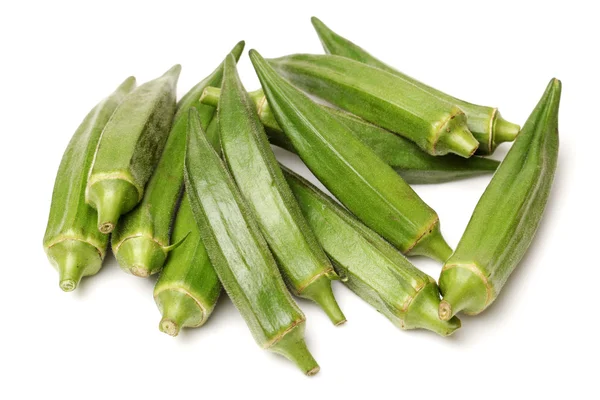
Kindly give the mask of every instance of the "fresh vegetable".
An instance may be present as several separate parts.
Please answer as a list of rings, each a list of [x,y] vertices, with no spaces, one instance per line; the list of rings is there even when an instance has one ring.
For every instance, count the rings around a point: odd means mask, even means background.
[[[168,136],[175,110],[176,84],[181,68],[177,64],[160,77],[142,85],[127,96],[117,109],[103,131],[92,165],[86,191],[86,201],[98,211],[98,229],[105,234],[112,232],[120,216],[134,208],[143,197],[145,185],[155,168]]]
[[[144,191],[144,197],[138,206],[123,217],[112,234],[112,249],[122,269],[137,276],[147,277],[160,271],[164,265],[168,252],[179,244],[176,240],[170,244],[170,232],[183,183],[183,168],[186,139],[188,112],[194,106],[198,111],[205,129],[215,113],[215,108],[199,103],[198,99],[207,85],[220,86],[223,74],[223,65],[221,64],[207,77],[191,89],[178,104],[172,128],[157,166]],[[239,42],[232,50],[233,57],[237,60],[243,50],[244,42]]]
[[[173,232],[173,241],[182,241],[181,245],[171,251],[154,289],[154,299],[162,315],[159,327],[160,331],[176,337],[182,327],[198,327],[204,324],[213,311],[221,291],[221,285],[206,252],[186,194],[184,194],[175,222]]]
[[[129,77],[107,98],[102,101],[89,112],[73,136],[63,156],[56,176],[48,222],[43,242],[44,248],[49,260],[59,273],[59,283],[62,290],[71,291],[77,287],[82,277],[96,274],[101,267],[108,244],[108,236],[99,232],[97,228],[97,213],[85,201],[85,190],[89,171],[101,133],[118,106],[128,94],[135,88],[136,82],[134,77]]]
[[[264,348],[283,355],[294,362],[306,375],[315,375],[320,368],[307,348],[304,339],[305,317],[291,297],[279,273],[275,260],[271,254],[258,225],[223,163],[204,135],[197,113],[193,108],[190,115],[185,163],[185,185],[190,201],[194,217],[211,261],[220,280],[232,301],[244,318],[257,343]]]
[[[349,113],[328,107],[322,105],[322,108],[351,129],[353,133],[390,166],[408,183],[423,184],[446,182],[475,176],[493,172],[499,165],[499,161],[478,157],[472,157],[467,159],[451,154],[444,156],[432,156],[424,152],[411,141],[361,119]],[[291,152],[295,152],[293,146],[277,123],[262,90],[248,93],[256,105],[259,117],[266,130],[270,142]],[[205,104],[217,106],[220,94],[220,89],[215,87],[206,87],[200,100]]]
[[[451,250],[440,233],[438,217],[398,175],[344,125],[279,76],[256,51],[250,50],[250,56],[274,116],[300,157],[317,177],[348,209],[372,229],[379,233],[405,254],[424,255],[444,262],[451,255]]]
[[[399,78],[425,91],[434,97],[456,105],[465,112],[467,119],[467,126],[479,143],[477,153],[483,155],[491,154],[500,143],[513,141],[519,132],[520,127],[503,119],[496,108],[477,105],[460,100],[422,83],[402,73],[379,60],[357,45],[335,33],[314,16],[311,20],[326,53],[344,57],[376,67],[395,75]]]
[[[270,146],[263,127],[257,115],[255,106],[245,90],[238,76],[233,58],[229,56],[225,61],[225,68],[222,95],[219,102],[219,117],[221,145],[226,163],[241,193],[254,215],[269,246],[292,293],[298,296],[307,298],[317,303],[327,314],[334,324],[338,325],[346,321],[334,297],[331,287],[331,279],[338,279],[331,264],[305,220],[285,180]]]
[[[314,186],[288,169],[283,168],[287,180],[307,220],[322,246],[335,265],[336,269],[348,287],[402,329],[425,328],[444,336],[450,334],[460,327],[460,320],[455,317],[448,321],[443,321],[438,318],[439,294],[438,287],[433,279],[413,266],[409,261],[380,236],[365,226],[338,204]]]
[[[439,309],[441,319],[448,319],[460,311],[470,314],[480,313],[494,301],[510,275],[522,258],[533,239],[540,222],[551,188],[558,158],[558,114],[562,82],[554,78],[549,84],[543,96],[525,124],[521,132],[480,199],[455,252],[445,263],[439,281],[443,296]]]
[[[422,149],[432,155],[444,155],[451,152],[468,159],[480,145],[468,129],[466,115],[459,107],[440,98],[404,79],[381,69],[340,56],[298,54],[269,60],[270,65],[297,87],[352,113],[366,120],[407,138],[414,142]],[[267,97],[273,109],[273,104],[267,92]]]

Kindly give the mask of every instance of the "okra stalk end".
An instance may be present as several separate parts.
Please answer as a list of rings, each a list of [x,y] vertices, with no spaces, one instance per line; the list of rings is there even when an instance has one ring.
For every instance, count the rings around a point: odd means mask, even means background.
[[[454,107],[451,114],[446,122],[439,127],[438,139],[434,144],[433,154],[438,155],[444,155],[449,153],[453,153],[465,158],[471,157],[479,147],[479,143],[467,127],[467,118],[463,111],[456,107]]]
[[[204,309],[199,302],[194,299],[190,294],[181,291],[166,289],[155,295],[155,301],[162,315],[162,318],[159,324],[159,330],[173,337],[177,336],[182,328],[187,327],[198,327],[204,322],[206,313]]]
[[[442,336],[448,336],[461,327],[461,322],[456,316],[446,320],[441,319],[438,315],[438,308],[440,303],[438,287],[434,282],[428,284],[420,290],[410,304],[404,321],[405,325],[405,329],[409,329],[420,328],[432,331]]]
[[[442,271],[439,280],[440,287],[443,297],[438,310],[440,319],[444,320],[448,320],[458,313],[462,311],[469,314],[476,314],[482,311],[487,306],[489,299],[493,298],[492,294],[493,290],[489,282],[475,264],[466,264],[464,265],[446,265]]]
[[[516,124],[510,122],[506,120],[502,117],[497,110],[494,119],[492,133],[493,131],[493,140],[495,145],[505,142],[511,142],[515,140],[517,136],[520,131],[520,126]]]
[[[122,179],[102,179],[90,185],[87,196],[87,202],[95,208],[98,212],[98,227],[99,231],[105,234],[112,232],[120,216],[134,208],[140,199],[140,191],[131,183]]]
[[[135,276],[145,278],[160,271],[163,266],[167,256],[167,252],[165,251],[164,247],[151,238],[146,236],[136,236],[125,239],[116,249],[115,253],[119,266],[125,271]]]
[[[100,269],[102,262],[102,257],[97,248],[89,243],[79,240],[67,239],[53,245],[47,249],[47,256],[51,262],[59,272],[59,284],[61,289],[66,292],[70,292],[77,288],[83,276],[95,275]]]
[[[218,107],[221,90],[220,88],[209,86],[204,89],[199,99],[200,103],[214,107]]]
[[[320,371],[320,367],[308,349],[305,342],[304,338],[305,322],[303,321],[292,327],[288,332],[284,332],[281,338],[268,349],[282,355],[296,364],[298,368],[302,370],[307,376],[312,376],[316,374]]]
[[[343,324],[346,322],[346,318],[340,308],[334,296],[332,291],[330,278],[326,275],[321,275],[303,290],[300,296],[311,300],[318,304],[326,313],[334,325],[338,326]]]
[[[413,256],[418,255],[428,257],[441,262],[445,262],[452,254],[452,250],[445,240],[441,233],[438,219],[432,226],[416,243],[413,247],[406,252],[406,255]]]

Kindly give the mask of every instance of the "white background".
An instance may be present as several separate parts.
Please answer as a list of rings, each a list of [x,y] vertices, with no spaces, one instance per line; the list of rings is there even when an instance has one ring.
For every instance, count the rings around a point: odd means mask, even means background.
[[[392,1],[328,2],[324,1],[266,2],[114,2],[105,0],[96,2],[34,1],[3,2],[0,8],[1,211],[0,346],[0,397],[6,399],[36,398],[87,399],[128,398],[305,398],[519,398],[524,395],[542,397],[597,398],[598,358],[598,214],[599,77],[598,9],[592,9],[593,2],[416,2]],[[207,325],[172,338],[158,331],[159,313],[152,299],[153,280],[144,280],[121,273],[111,255],[99,275],[85,279],[73,294],[59,291],[57,275],[44,256],[42,242],[56,169],[69,139],[88,110],[109,93],[128,75],[134,74],[140,83],[156,77],[177,62],[184,66],[178,89],[180,96],[212,70],[241,38],[268,58],[298,52],[323,52],[309,19],[313,15],[390,64],[431,85],[471,102],[500,107],[504,118],[523,124],[552,76],[564,82],[560,119],[561,144],[558,171],[543,223],[530,250],[494,305],[478,317],[463,317],[463,328],[448,339],[427,332],[401,331],[339,283],[333,289],[349,321],[345,326],[334,328],[320,310],[303,300],[299,303],[307,315],[307,341],[322,370],[316,377],[306,378],[288,361],[258,348],[242,319],[224,295]],[[414,187],[424,200],[439,213],[445,238],[455,247],[489,176],[450,184]],[[246,54],[238,67],[248,90],[259,86]],[[414,262],[437,279],[441,265],[416,258]],[[278,151],[285,162],[304,172],[295,159]],[[503,146],[496,155],[502,156],[509,146]]]

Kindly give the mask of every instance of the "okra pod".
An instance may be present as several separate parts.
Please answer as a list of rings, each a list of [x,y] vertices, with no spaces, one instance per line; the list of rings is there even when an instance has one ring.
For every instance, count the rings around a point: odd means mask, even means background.
[[[310,353],[304,341],[305,319],[304,315],[292,299],[278,270],[275,260],[271,254],[258,225],[241,195],[227,169],[204,135],[197,113],[193,108],[190,115],[184,173],[186,190],[188,194],[195,220],[211,261],[222,284],[233,303],[244,318],[257,343],[262,347],[283,355],[292,361],[307,375],[315,375],[320,368]]]
[[[210,261],[193,216],[189,201],[185,193],[175,219],[172,237],[174,241],[182,241],[181,245],[171,251],[154,289],[154,299],[162,315],[159,327],[161,331],[176,337],[182,327],[198,327],[204,324],[213,311],[221,291],[221,285]]]
[[[112,233],[112,249],[121,268],[125,271],[140,277],[147,277],[160,271],[164,264],[170,250],[179,244],[176,240],[170,243],[170,231],[183,184],[183,168],[187,128],[188,110],[193,107],[198,110],[204,128],[206,128],[215,113],[215,108],[198,102],[199,98],[206,86],[220,86],[223,74],[223,65],[221,64],[207,77],[191,89],[179,102],[172,127],[160,159],[144,191],[143,199],[137,207],[122,217],[121,221]],[[240,41],[232,50],[235,59],[239,59],[245,43]]]
[[[446,261],[439,280],[443,298],[439,308],[439,314],[442,319],[447,319],[461,311],[470,314],[478,314],[489,306],[496,298],[510,275],[522,258],[532,241],[541,219],[551,188],[558,158],[558,117],[561,89],[561,82],[554,78],[549,84],[543,96],[525,124],[521,132],[480,199],[454,254]]]
[[[367,225],[380,234],[405,254],[424,255],[444,262],[452,252],[440,233],[438,216],[398,175],[344,125],[279,76],[256,51],[251,50],[250,56],[274,116],[298,154],[313,173],[347,208]]]
[[[225,61],[222,95],[218,106],[221,145],[226,163],[242,195],[251,209],[292,293],[316,302],[327,314],[333,323],[337,325],[346,321],[334,297],[331,287],[331,280],[338,278],[331,264],[305,220],[286,182],[270,146],[265,132],[256,112],[255,106],[245,90],[236,71],[234,59],[229,56]]]
[[[414,143],[346,112],[328,107],[322,106],[324,110],[349,127],[355,135],[376,153],[380,158],[394,169],[407,183],[422,184],[441,183],[491,173],[498,167],[499,161],[478,157],[472,157],[467,159],[451,154],[443,156],[432,156],[424,152]],[[295,153],[295,150],[277,123],[261,89],[249,93],[257,108],[258,114],[271,143]],[[215,87],[207,87],[199,100],[205,104],[217,106],[220,94],[220,89]]]
[[[468,129],[466,115],[459,107],[433,95],[426,90],[384,70],[343,57],[331,55],[298,54],[269,60],[270,65],[278,72],[296,86],[307,92],[375,124],[407,138],[431,155],[444,155],[452,152],[468,159],[480,145]]]
[[[98,211],[98,229],[104,234],[112,232],[120,216],[134,208],[143,198],[144,188],[154,169],[165,145],[175,111],[176,84],[181,68],[177,64],[160,77],[142,85],[127,96],[117,109],[103,131],[91,168],[86,191],[86,201]]]
[[[400,253],[381,237],[364,225],[337,203],[307,181],[284,167],[284,174],[310,226],[316,235],[321,245],[334,264],[336,270],[350,289],[402,329],[425,328],[446,337],[460,327],[460,320],[454,316],[449,322],[438,319],[439,291],[434,279],[417,269]]]
[[[488,155],[492,153],[500,143],[514,141],[521,127],[503,119],[497,108],[482,106],[463,101],[440,91],[406,75],[379,60],[357,45],[334,32],[316,17],[312,17],[311,21],[327,54],[340,56],[352,59],[359,62],[373,66],[393,74],[409,83],[426,91],[433,96],[458,106],[467,115],[467,126],[479,143],[477,154]]]
[[[97,228],[97,212],[85,202],[85,191],[89,171],[101,133],[118,106],[135,87],[135,77],[129,77],[107,98],[102,101],[91,110],[77,129],[64,153],[56,176],[48,222],[43,242],[44,248],[49,260],[59,273],[59,283],[62,290],[71,291],[77,287],[82,277],[96,274],[101,267],[108,244],[108,236],[99,232]]]

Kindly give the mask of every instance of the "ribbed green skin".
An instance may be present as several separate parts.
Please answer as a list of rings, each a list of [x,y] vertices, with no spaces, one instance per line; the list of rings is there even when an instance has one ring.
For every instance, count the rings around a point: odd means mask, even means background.
[[[380,158],[394,169],[407,183],[416,184],[427,184],[440,183],[472,177],[493,172],[499,166],[499,161],[478,157],[473,157],[466,159],[452,154],[444,156],[432,156],[424,152],[411,141],[370,123],[349,113],[325,106],[321,107],[350,128],[354,134],[377,154]],[[259,117],[266,130],[269,140],[273,144],[295,153],[295,150],[277,123],[261,89],[249,94],[256,105]],[[220,94],[220,88],[208,87],[200,99],[204,103],[217,105]]]
[[[154,289],[154,295],[155,301],[162,315],[159,327],[162,331],[173,336],[177,335],[182,327],[198,327],[204,324],[213,311],[221,291],[221,286],[201,239],[199,230],[193,216],[188,197],[185,193],[174,224],[172,239],[175,242],[183,240],[182,244],[171,251]]]
[[[311,184],[288,169],[283,168],[287,180],[300,205],[301,209],[323,248],[334,263],[338,272],[348,287],[402,329],[425,328],[444,336],[450,334],[460,326],[460,322],[456,317],[449,321],[442,321],[438,318],[439,294],[438,288],[434,280],[411,264],[406,258],[381,237],[361,223],[337,203]]]
[[[57,174],[54,187],[48,222],[43,242],[44,248],[50,261],[59,272],[60,285],[63,290],[70,291],[75,289],[83,276],[93,275],[99,271],[107,248],[108,236],[99,232],[97,228],[97,212],[85,202],[85,191],[89,170],[103,129],[125,96],[135,88],[135,78],[129,77],[107,98],[102,101],[91,110],[80,125],[70,141],[61,161]]]
[[[440,234],[438,217],[398,175],[344,125],[279,76],[256,51],[250,50],[250,56],[274,115],[298,154],[313,173],[347,208],[367,225],[383,236],[404,253],[424,255],[444,262],[452,251]]]
[[[476,150],[479,144],[468,129],[464,112],[453,104],[436,97],[418,86],[387,71],[340,56],[298,54],[269,60],[270,65],[299,88],[308,92],[364,119],[414,141],[422,149],[431,155],[444,155],[450,152],[469,158]]]
[[[257,114],[255,105],[245,90],[236,70],[234,59],[229,56],[225,62],[225,69],[222,94],[219,103],[219,116],[221,144],[225,160],[234,179],[249,207],[252,211],[288,285],[293,294],[315,301],[324,309],[334,324],[338,325],[346,321],[333,296],[330,280],[338,278],[332,266],[305,220],[287,184],[269,144],[266,134]]]
[[[242,197],[227,169],[204,135],[197,113],[191,109],[184,171],[185,185],[196,222],[211,261],[223,286],[234,304],[244,318],[257,343],[262,347],[282,354],[294,361],[307,375],[316,373],[319,367],[308,351],[303,336],[305,317],[291,297],[279,272],[275,261],[255,219]]]
[[[221,64],[207,77],[191,89],[178,104],[172,128],[157,166],[145,189],[143,198],[138,207],[124,216],[112,234],[112,249],[122,269],[137,276],[145,277],[159,272],[162,268],[169,250],[171,227],[183,183],[183,168],[185,152],[188,112],[193,107],[198,110],[203,127],[207,127],[215,112],[215,108],[202,104],[198,100],[206,86],[220,86],[223,74],[223,65]],[[240,57],[245,43],[240,42],[233,48],[232,53],[236,60]]]
[[[374,57],[362,48],[332,31],[325,24],[314,16],[311,20],[316,31],[327,54],[336,55],[352,59],[359,62],[373,66],[391,73],[423,89],[435,97],[456,105],[464,111],[467,117],[467,126],[479,143],[477,154],[488,155],[492,153],[501,142],[514,141],[519,131],[520,127],[503,119],[496,108],[477,105],[466,102],[444,93],[404,74]]]
[[[440,306],[440,317],[448,318],[460,311],[472,314],[480,313],[493,302],[510,275],[522,258],[532,241],[541,219],[551,188],[558,158],[558,117],[561,89],[561,82],[554,78],[549,84],[543,96],[525,124],[521,132],[480,199],[454,254],[448,259],[442,271],[439,282],[444,298]]]
[[[86,201],[98,211],[98,227],[101,232],[108,233],[112,232],[120,216],[134,208],[143,198],[145,185],[152,174],[161,155],[171,127],[176,105],[176,85],[181,67],[176,65],[159,78],[141,85],[126,98],[117,109],[102,133],[91,170],[86,191]]]

